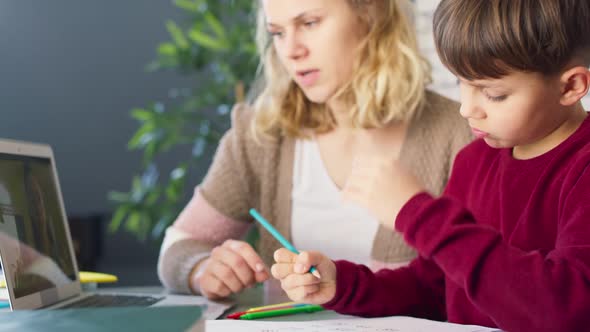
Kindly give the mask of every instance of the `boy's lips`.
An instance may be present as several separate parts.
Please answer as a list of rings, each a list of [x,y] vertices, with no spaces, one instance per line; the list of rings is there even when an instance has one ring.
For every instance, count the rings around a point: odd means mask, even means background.
[[[297,80],[301,85],[306,87],[315,84],[319,77],[319,70],[317,69],[311,69],[307,70],[296,71],[296,76]]]
[[[479,139],[487,137],[489,135],[488,133],[475,128],[471,128],[471,130],[474,136]]]

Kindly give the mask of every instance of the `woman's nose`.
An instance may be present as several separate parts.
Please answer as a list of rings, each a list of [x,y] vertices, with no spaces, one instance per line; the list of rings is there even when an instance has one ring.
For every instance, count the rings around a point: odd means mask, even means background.
[[[288,57],[293,60],[297,60],[307,55],[308,51],[306,47],[300,38],[295,32],[287,33],[285,44],[287,58]]]

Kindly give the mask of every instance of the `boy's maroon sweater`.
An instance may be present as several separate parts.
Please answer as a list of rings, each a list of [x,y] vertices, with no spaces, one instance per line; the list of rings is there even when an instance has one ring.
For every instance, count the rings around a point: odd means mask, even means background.
[[[510,149],[492,149],[482,140],[474,141],[457,156],[451,178],[442,197],[437,199],[425,193],[417,194],[402,208],[395,222],[396,229],[404,234],[406,241],[418,250],[420,256],[407,267],[373,273],[365,267],[344,261],[337,261],[337,290],[335,298],[324,306],[342,313],[369,316],[407,315],[467,324],[474,324],[500,328],[507,331],[590,331],[590,117],[587,117],[578,130],[556,148],[538,157],[527,160],[515,160]]]

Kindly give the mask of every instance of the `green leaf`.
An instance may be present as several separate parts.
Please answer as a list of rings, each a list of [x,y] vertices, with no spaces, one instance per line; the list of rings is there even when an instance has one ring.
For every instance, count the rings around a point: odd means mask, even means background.
[[[189,38],[198,44],[205,48],[218,51],[228,49],[224,42],[220,39],[216,39],[210,36],[199,30],[194,29],[188,32]]]
[[[153,205],[159,198],[161,194],[161,192],[160,188],[154,188],[148,195],[146,199],[146,204],[149,205]]]
[[[134,212],[129,215],[129,216],[125,223],[125,229],[128,231],[136,233],[138,231],[139,231],[141,220],[142,214],[138,212]]]
[[[174,3],[176,6],[186,11],[194,13],[198,13],[198,4],[192,1],[188,0],[175,0]]]
[[[116,204],[109,229],[125,229],[139,238],[160,241],[165,230],[182,210],[183,204],[182,200],[190,179],[199,178],[204,174],[192,174],[193,169],[201,171],[201,165],[210,157],[208,153],[219,141],[230,125],[229,108],[234,101],[233,91],[237,82],[244,82],[247,90],[255,75],[258,63],[255,48],[252,18],[257,1],[247,0],[172,0],[183,16],[177,21],[170,20],[165,23],[170,39],[155,45],[157,58],[144,67],[149,72],[168,70],[187,76],[189,82],[198,78],[200,88],[190,89],[179,87],[170,94],[166,109],[153,106],[132,109],[129,114],[138,121],[137,129],[128,142],[129,149],[142,152],[142,169],[134,176],[129,192],[110,192],[108,198]],[[145,176],[151,165],[156,167],[170,160],[178,160],[178,165],[167,179],[149,181]],[[179,157],[177,151],[184,151],[185,155]],[[168,181],[165,185],[159,181]]]
[[[178,47],[182,49],[186,49],[189,48],[189,42],[182,31],[175,22],[171,21],[167,21],[166,24],[168,31],[173,39],[175,43]]]
[[[145,121],[149,120],[153,118],[153,113],[145,109],[137,108],[136,108],[131,111],[131,116],[135,119],[141,121]]]
[[[137,196],[136,192],[141,192],[142,190],[142,184],[141,177],[136,175],[133,177],[132,184],[132,195],[131,195],[134,202],[138,202],[137,197],[133,197],[136,196]]]
[[[151,219],[150,215],[146,213],[142,213],[138,228],[138,232],[140,241],[144,242],[146,239],[152,225],[151,224]]]
[[[168,57],[172,57],[176,56],[178,52],[177,48],[174,44],[170,43],[163,43],[158,46],[158,50],[157,51],[159,55]]]
[[[182,193],[182,186],[175,185],[177,184],[173,182],[170,182],[166,188],[166,198],[171,201],[177,201],[180,197]]]
[[[155,125],[151,122],[146,122],[134,135],[129,141],[127,147],[131,150],[146,146],[153,140],[157,137],[154,135]]]
[[[207,22],[218,38],[225,38],[225,30],[223,26],[219,20],[211,12],[207,12],[206,14],[205,12],[205,21]]]
[[[159,144],[157,141],[153,141],[151,142],[145,146],[144,152],[144,156],[143,160],[145,164],[149,164],[154,158],[155,154],[159,152],[160,151]]]
[[[128,210],[127,206],[123,205],[116,210],[116,211],[112,218],[110,223],[109,224],[108,229],[111,233],[115,232],[119,229],[122,222],[128,212]]]

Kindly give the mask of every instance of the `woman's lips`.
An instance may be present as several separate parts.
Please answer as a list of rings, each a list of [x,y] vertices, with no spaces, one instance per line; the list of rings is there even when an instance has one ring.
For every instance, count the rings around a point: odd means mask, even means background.
[[[312,70],[300,71],[297,72],[297,80],[302,86],[307,87],[308,87],[315,84],[319,78],[319,70],[315,69]]]

